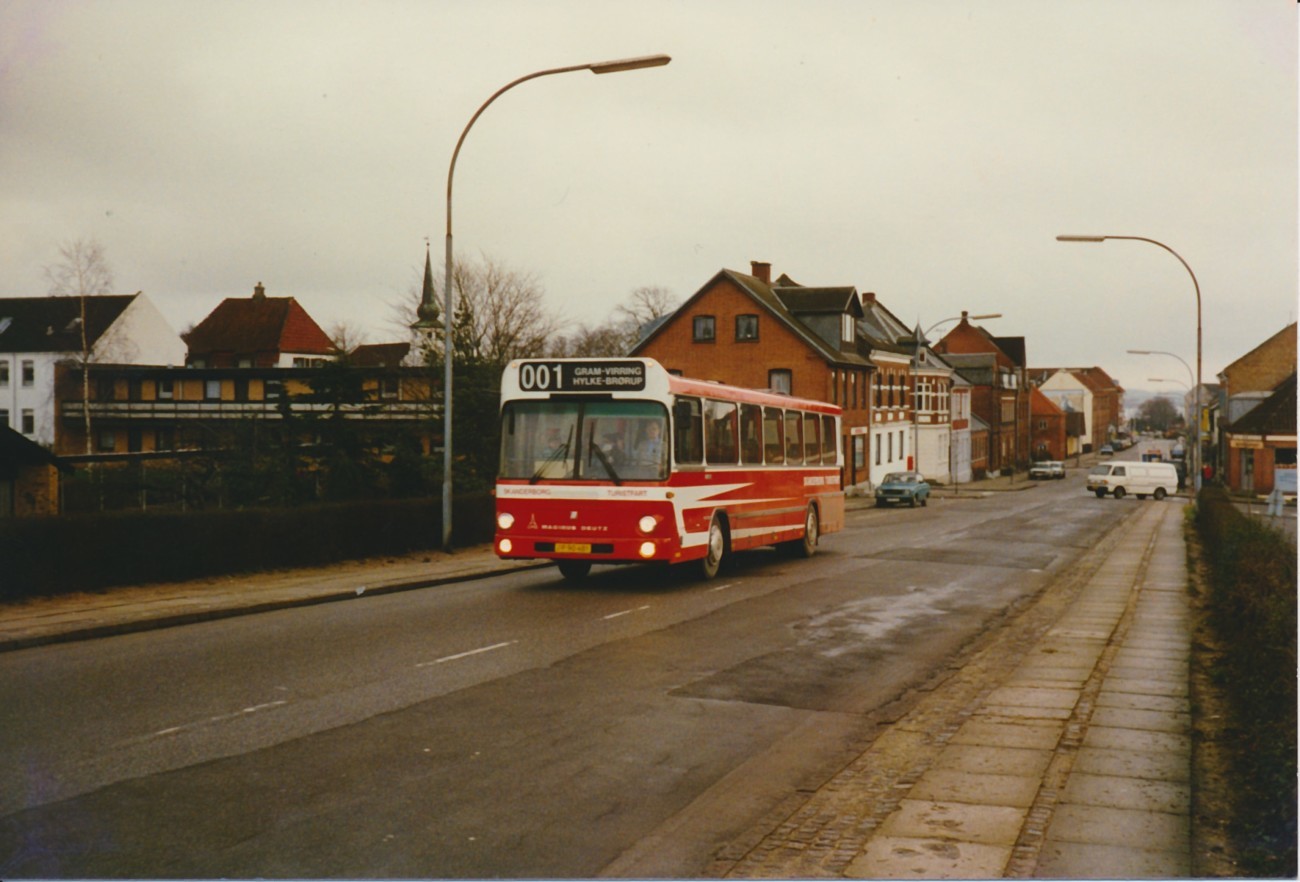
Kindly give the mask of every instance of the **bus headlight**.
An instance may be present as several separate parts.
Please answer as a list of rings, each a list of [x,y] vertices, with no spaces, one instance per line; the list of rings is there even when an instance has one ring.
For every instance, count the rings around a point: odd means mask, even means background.
[[[648,559],[654,556],[656,549],[655,543],[647,541],[642,543],[639,549],[639,553],[642,558]]]
[[[513,545],[511,539],[505,538],[498,543],[498,549],[501,554],[508,554],[512,551]]]
[[[515,519],[513,515],[508,512],[500,512],[497,517],[497,526],[503,530],[508,530],[513,526]]]
[[[642,533],[647,534],[653,532],[658,522],[658,518],[648,515],[641,518],[638,523],[638,528]]]

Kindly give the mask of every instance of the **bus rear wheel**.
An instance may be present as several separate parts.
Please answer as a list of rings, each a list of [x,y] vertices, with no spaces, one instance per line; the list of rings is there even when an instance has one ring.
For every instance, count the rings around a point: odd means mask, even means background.
[[[806,511],[804,533],[802,538],[784,543],[784,549],[794,556],[806,558],[810,558],[815,554],[820,536],[819,516],[815,505],[810,504]]]
[[[711,520],[706,547],[706,553],[700,562],[700,575],[707,580],[716,577],[720,569],[726,553],[726,532],[720,517],[715,514]]]
[[[582,560],[559,560],[557,564],[560,572],[565,579],[572,582],[580,581],[588,575],[591,569],[591,562]]]

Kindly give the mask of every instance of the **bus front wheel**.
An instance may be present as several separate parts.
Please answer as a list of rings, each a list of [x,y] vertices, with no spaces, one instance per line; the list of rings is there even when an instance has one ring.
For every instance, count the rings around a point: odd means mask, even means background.
[[[557,562],[559,570],[563,577],[569,581],[579,581],[585,578],[589,573],[591,569],[591,562],[582,560],[561,560]]]
[[[710,523],[705,555],[700,562],[700,573],[704,579],[712,579],[718,574],[726,552],[726,534],[720,517],[715,514]]]

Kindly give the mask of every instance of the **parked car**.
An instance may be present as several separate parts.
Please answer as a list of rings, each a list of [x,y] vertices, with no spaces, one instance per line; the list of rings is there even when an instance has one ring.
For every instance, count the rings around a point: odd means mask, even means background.
[[[1113,446],[1108,443],[1102,445],[1099,451],[1099,455],[1113,455],[1115,451]]]
[[[1033,464],[1029,471],[1029,479],[1062,479],[1066,476],[1063,462],[1057,461],[1040,461]]]
[[[930,491],[930,486],[918,472],[900,472],[886,474],[884,481],[875,489],[876,506],[905,502],[914,507],[919,502],[922,506],[926,505]]]

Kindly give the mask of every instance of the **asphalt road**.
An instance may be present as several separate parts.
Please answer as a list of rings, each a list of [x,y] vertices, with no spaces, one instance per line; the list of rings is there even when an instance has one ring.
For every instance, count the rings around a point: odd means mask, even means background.
[[[1138,501],[1098,500],[1083,491],[1083,471],[1071,468],[1067,480],[987,497],[934,500],[927,508],[852,511],[846,531],[825,538],[815,559],[793,560],[768,550],[745,555],[713,582],[697,582],[678,570],[599,568],[579,587],[563,583],[554,570],[5,654],[0,660],[0,877],[555,877],[650,873],[695,876],[715,852],[842,768],[905,705],[910,691],[956,660],[961,647],[1044,586]]]

